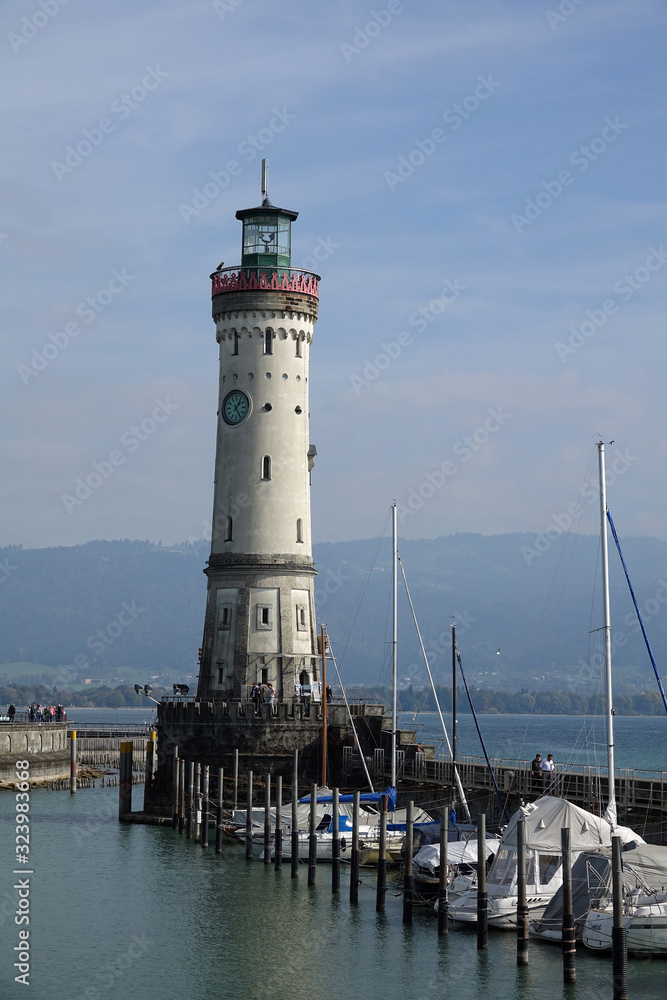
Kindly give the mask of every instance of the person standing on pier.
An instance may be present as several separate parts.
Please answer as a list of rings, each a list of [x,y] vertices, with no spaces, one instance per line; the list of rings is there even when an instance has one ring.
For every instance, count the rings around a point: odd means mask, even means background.
[[[553,759],[553,754],[549,753],[546,760],[541,763],[541,770],[543,773],[543,780],[547,791],[552,789],[554,784],[555,765]]]
[[[543,781],[542,760],[541,756],[538,752],[531,763],[531,783],[532,791],[537,794],[540,795],[543,787]]]
[[[7,714],[9,718],[10,723],[13,723],[16,711],[14,704],[13,703],[9,705]]]

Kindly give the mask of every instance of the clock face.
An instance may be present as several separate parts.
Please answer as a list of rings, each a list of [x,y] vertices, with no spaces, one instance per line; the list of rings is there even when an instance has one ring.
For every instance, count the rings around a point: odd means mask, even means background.
[[[231,425],[239,424],[248,414],[250,410],[250,401],[248,396],[241,390],[233,390],[225,397],[222,408],[222,413],[224,421]]]

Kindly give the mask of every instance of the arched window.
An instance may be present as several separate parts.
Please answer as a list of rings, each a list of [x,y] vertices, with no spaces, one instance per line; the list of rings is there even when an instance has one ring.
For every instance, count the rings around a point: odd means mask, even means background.
[[[273,346],[273,334],[271,329],[267,329],[264,334],[264,355],[271,355],[273,352],[272,348]]]
[[[297,335],[296,342],[296,357],[302,357],[302,341],[299,335]]]
[[[301,518],[298,518],[296,524],[296,539],[297,543],[303,543],[303,523]]]
[[[224,540],[227,542],[233,541],[233,520],[231,516],[226,517],[225,536]]]
[[[239,336],[238,332],[234,331],[233,336],[233,346],[232,355],[239,355]]]
[[[262,461],[261,480],[267,481],[271,479],[271,460],[270,456],[263,456]]]

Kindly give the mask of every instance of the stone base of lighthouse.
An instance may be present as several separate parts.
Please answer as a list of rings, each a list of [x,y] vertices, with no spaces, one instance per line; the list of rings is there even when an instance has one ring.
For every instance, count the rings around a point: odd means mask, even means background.
[[[208,590],[198,690],[198,698],[216,701],[248,701],[252,685],[256,682],[273,685],[277,700],[288,701],[297,693],[297,686],[311,685],[319,680],[319,662],[314,609],[314,568],[312,559],[298,556],[238,554],[211,554],[207,568]]]

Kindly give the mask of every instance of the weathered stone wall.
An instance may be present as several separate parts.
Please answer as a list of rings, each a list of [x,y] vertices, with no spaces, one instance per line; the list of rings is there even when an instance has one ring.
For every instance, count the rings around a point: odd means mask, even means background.
[[[16,760],[28,760],[31,780],[36,781],[69,777],[70,770],[70,755],[67,723],[26,724],[16,723],[0,725],[0,781],[14,783],[16,779]]]

